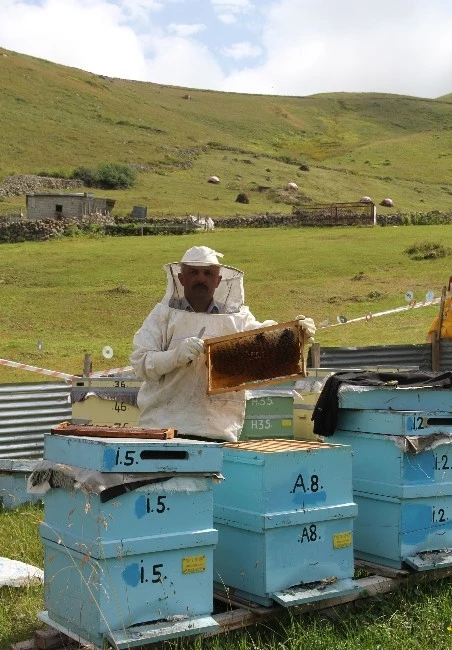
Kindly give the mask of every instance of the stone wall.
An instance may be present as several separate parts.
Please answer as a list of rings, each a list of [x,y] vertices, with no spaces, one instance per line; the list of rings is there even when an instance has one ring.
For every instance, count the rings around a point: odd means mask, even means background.
[[[45,177],[33,175],[18,175],[6,177],[0,185],[0,196],[17,196],[49,190],[74,190],[83,186],[82,181],[74,179],[65,179],[50,177]]]

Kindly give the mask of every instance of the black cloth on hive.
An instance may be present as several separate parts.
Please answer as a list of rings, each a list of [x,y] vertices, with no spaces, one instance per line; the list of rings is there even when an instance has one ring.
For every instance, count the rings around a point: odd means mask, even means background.
[[[338,400],[338,392],[341,385],[346,384],[357,386],[391,386],[418,387],[427,386],[452,390],[452,371],[446,371],[441,373],[421,371],[393,372],[361,371],[339,371],[327,379],[320,394],[311,418],[314,423],[313,430],[314,434],[328,437],[333,435],[336,429],[339,409]]]

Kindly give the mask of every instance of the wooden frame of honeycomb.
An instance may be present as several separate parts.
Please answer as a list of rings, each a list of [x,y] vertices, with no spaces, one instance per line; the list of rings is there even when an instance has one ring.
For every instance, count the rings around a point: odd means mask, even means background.
[[[122,427],[114,425],[101,425],[73,424],[69,422],[63,422],[56,425],[51,428],[51,434],[78,436],[83,436],[99,438],[138,438],[164,440],[174,438],[176,430],[171,428],[165,429],[137,427]]]
[[[306,366],[304,356],[305,333],[299,326],[297,320],[242,332],[204,340],[207,368],[207,395],[246,389],[251,389],[306,377]]]

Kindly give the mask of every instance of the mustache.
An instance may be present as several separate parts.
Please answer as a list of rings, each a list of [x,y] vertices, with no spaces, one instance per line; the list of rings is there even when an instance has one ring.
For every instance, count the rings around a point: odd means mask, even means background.
[[[193,288],[203,288],[208,289],[208,287],[205,283],[199,282],[195,284],[194,283]]]

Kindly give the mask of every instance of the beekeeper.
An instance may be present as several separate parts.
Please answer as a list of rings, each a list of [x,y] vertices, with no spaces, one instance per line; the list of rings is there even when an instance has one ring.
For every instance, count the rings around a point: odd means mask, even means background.
[[[258,322],[244,303],[243,272],[219,262],[223,255],[205,246],[194,246],[185,252],[181,261],[167,264],[163,267],[167,276],[167,289],[162,301],[155,306],[134,336],[130,361],[138,378],[144,381],[138,393],[138,406],[141,412],[139,426],[155,428],[176,428],[179,436],[212,441],[236,441],[242,429],[245,411],[245,391],[230,392],[212,396],[207,395],[207,375],[203,339],[232,334],[275,324],[272,320]],[[313,320],[300,315],[300,324],[310,338],[316,333]]]

